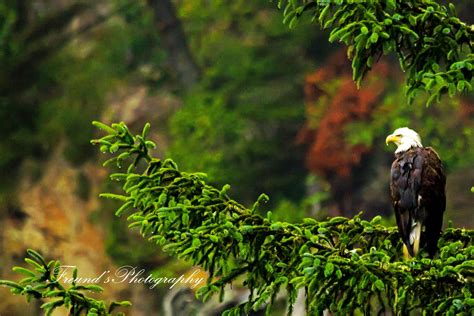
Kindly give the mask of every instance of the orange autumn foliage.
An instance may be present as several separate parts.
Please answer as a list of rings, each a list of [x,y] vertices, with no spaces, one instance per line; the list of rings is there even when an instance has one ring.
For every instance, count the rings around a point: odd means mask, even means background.
[[[298,138],[300,142],[310,144],[307,156],[307,165],[310,170],[328,179],[335,177],[349,178],[351,174],[351,170],[360,163],[363,155],[369,152],[369,147],[362,145],[351,145],[345,141],[345,128],[347,124],[356,121],[368,120],[381,97],[388,84],[388,80],[380,80],[393,75],[388,66],[385,62],[380,62],[374,67],[369,76],[358,90],[352,79],[352,70],[342,50],[329,59],[325,66],[319,68],[314,73],[307,75],[304,89],[307,115],[308,119],[305,126],[301,131]],[[310,120],[316,113],[320,113],[320,117]]]

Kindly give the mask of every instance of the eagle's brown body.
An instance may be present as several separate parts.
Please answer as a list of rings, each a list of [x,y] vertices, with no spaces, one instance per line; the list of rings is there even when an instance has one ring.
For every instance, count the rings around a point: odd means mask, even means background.
[[[431,258],[437,252],[437,244],[441,230],[446,201],[445,194],[445,184],[446,180],[443,166],[438,154],[431,148],[413,147],[406,151],[395,154],[395,159],[392,164],[391,171],[390,192],[398,226],[401,237],[410,255],[415,256],[421,248],[426,249]]]

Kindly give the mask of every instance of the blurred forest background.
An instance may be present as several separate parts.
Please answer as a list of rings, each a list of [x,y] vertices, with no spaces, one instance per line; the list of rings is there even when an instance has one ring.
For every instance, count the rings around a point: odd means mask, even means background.
[[[233,198],[249,206],[264,191],[271,199],[267,207],[280,220],[299,221],[304,217],[352,216],[362,211],[367,218],[382,214],[388,225],[395,225],[388,194],[388,174],[395,147],[385,147],[384,138],[397,127],[408,126],[418,131],[424,144],[434,147],[445,162],[448,175],[446,225],[450,219],[455,227],[474,228],[473,197],[469,190],[474,183],[474,96],[444,97],[441,103],[425,108],[423,96],[408,106],[405,98],[404,77],[394,56],[383,57],[358,90],[354,83],[344,47],[327,43],[328,34],[309,23],[301,23],[293,30],[282,24],[282,13],[269,0],[140,0],[73,1],[69,0],[5,0],[0,2],[0,215],[0,279],[11,279],[11,267],[21,264],[26,248],[38,249],[47,257],[61,259],[64,264],[77,265],[82,276],[94,276],[123,265],[137,266],[161,276],[177,276],[193,268],[167,256],[158,248],[127,229],[126,221],[113,216],[115,204],[98,199],[98,194],[113,187],[100,163],[105,159],[89,143],[95,132],[91,120],[123,121],[137,130],[149,121],[161,156],[171,156],[183,170],[206,172],[215,185],[231,184]],[[106,288],[105,297],[130,300],[135,304],[129,311],[131,315],[161,315],[171,311],[163,306],[178,304],[166,286],[149,289],[142,285],[121,284]],[[28,305],[1,287],[0,315],[39,315],[38,305]],[[470,24],[474,23],[474,1],[455,1],[461,19]],[[239,290],[236,286],[233,300],[238,300]],[[173,316],[190,311],[172,311]],[[220,307],[212,307],[217,314]]]

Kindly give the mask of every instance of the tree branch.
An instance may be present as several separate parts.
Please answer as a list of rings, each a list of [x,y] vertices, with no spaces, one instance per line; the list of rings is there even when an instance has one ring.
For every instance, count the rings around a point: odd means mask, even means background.
[[[473,46],[474,38],[474,29],[459,19],[452,4],[447,7],[432,0],[388,1],[364,1],[360,2],[309,0],[278,0],[278,7],[284,7],[284,19],[291,27],[297,23],[303,14],[308,15],[324,29],[332,29],[329,40],[342,42],[348,46],[348,56],[352,60],[353,78],[359,86],[364,76],[382,55],[394,52],[398,55],[401,68],[407,72],[407,95],[410,103],[419,91],[426,91],[430,96],[426,104],[438,101],[443,94],[453,95],[457,93],[472,91],[474,60]]]
[[[150,156],[149,151],[155,144],[145,139],[149,124],[140,135],[133,136],[124,123],[114,124],[110,127],[100,123],[94,123],[109,134],[92,142],[101,145],[101,151],[114,154],[106,163],[121,165],[131,158],[127,173],[113,173],[110,178],[123,182],[124,195],[106,195],[123,202],[116,212],[118,216],[128,212],[129,227],[138,227],[142,236],[164,246],[164,251],[199,265],[210,272],[210,284],[200,289],[198,293],[203,300],[224,289],[226,283],[235,282],[238,275],[246,271],[244,285],[259,294],[249,297],[248,302],[228,312],[236,314],[258,308],[263,304],[270,304],[271,299],[285,285],[291,299],[299,288],[307,289],[308,308],[310,314],[320,314],[325,310],[349,315],[356,310],[370,310],[372,301],[379,296],[386,297],[390,308],[396,313],[403,313],[420,305],[429,313],[444,313],[448,311],[471,312],[474,301],[469,296],[473,289],[474,267],[474,230],[448,229],[439,241],[440,254],[438,259],[418,258],[406,262],[400,261],[402,244],[396,227],[385,227],[378,224],[379,216],[368,222],[357,216],[352,219],[337,217],[319,222],[313,219],[305,219],[303,223],[293,224],[274,220],[270,211],[265,218],[256,214],[267,197],[263,194],[252,209],[244,208],[227,195],[228,186],[218,189],[206,184],[203,174],[181,172],[170,158],[163,161]],[[149,165],[143,173],[137,171],[143,159]],[[449,299],[454,296],[464,297],[461,301]]]

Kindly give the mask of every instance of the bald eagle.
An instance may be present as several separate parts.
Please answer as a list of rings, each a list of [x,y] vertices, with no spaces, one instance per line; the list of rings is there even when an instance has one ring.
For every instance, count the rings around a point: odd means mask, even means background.
[[[443,165],[437,153],[431,147],[423,147],[419,135],[414,131],[406,127],[396,129],[396,130],[386,138],[386,144],[393,142],[397,147],[394,160],[391,167],[390,192],[393,207],[395,212],[397,224],[404,246],[404,253],[406,257],[408,253],[412,257],[416,256],[420,249],[425,249],[432,259],[437,251],[437,244],[441,230],[446,201],[445,192],[445,184],[446,180]]]

